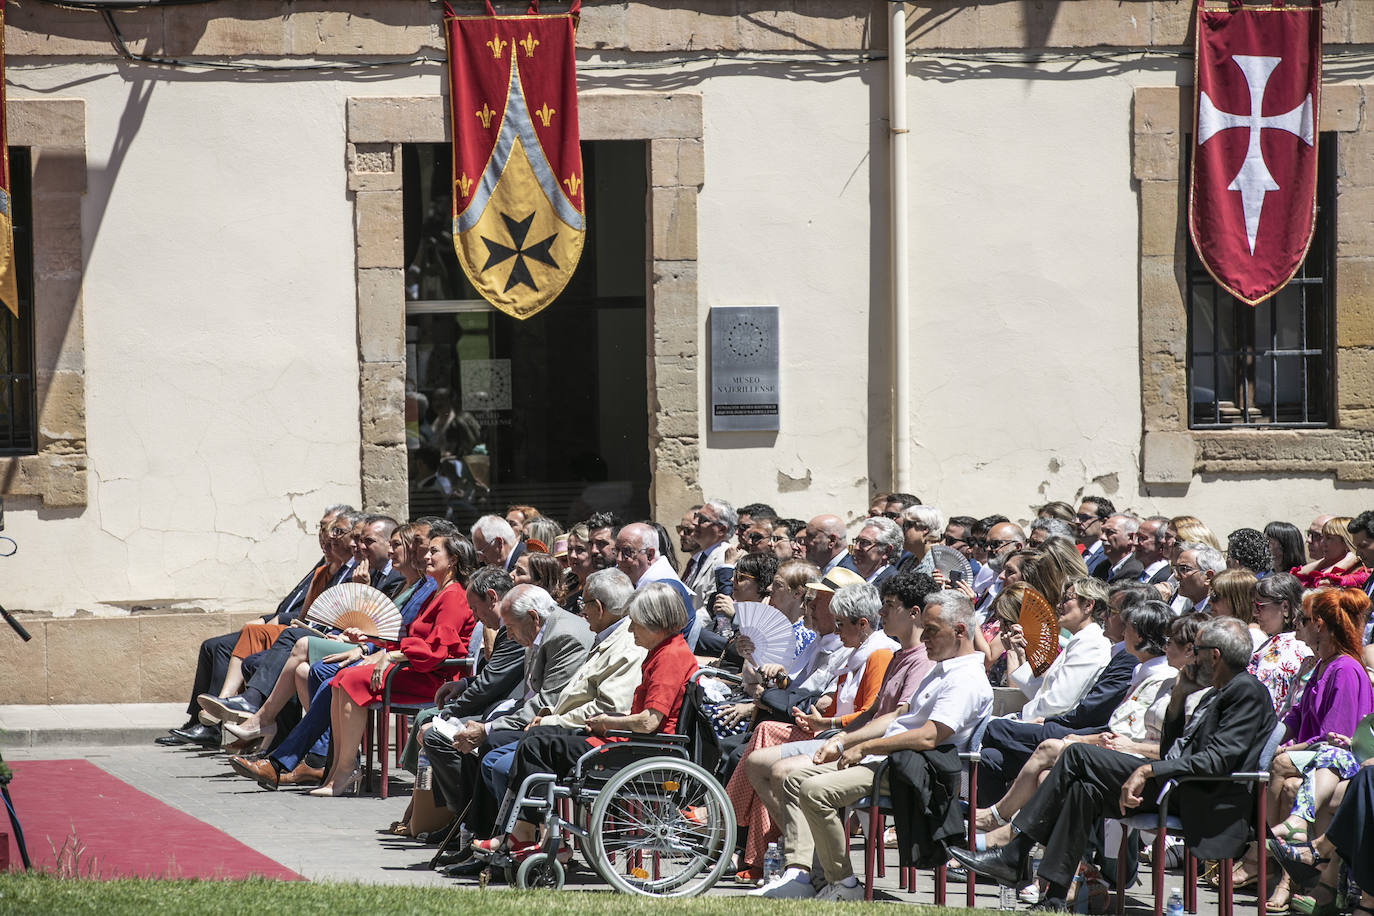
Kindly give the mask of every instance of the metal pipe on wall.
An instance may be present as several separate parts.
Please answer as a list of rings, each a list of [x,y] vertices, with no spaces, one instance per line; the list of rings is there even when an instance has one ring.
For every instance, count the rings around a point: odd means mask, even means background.
[[[894,491],[911,492],[910,342],[908,246],[908,208],[906,53],[906,10],[904,0],[890,2],[889,38],[890,196],[890,257],[892,321],[892,438]]]

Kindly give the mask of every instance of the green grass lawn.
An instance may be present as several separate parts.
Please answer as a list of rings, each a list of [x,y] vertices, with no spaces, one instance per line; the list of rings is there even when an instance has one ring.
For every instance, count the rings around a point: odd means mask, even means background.
[[[790,914],[855,913],[855,906],[848,904],[710,897],[687,900],[661,900],[573,890],[558,892],[424,888],[252,880],[227,882],[209,881],[126,879],[105,882],[56,878],[46,875],[0,874],[0,914],[72,916],[148,916],[152,914],[280,914],[321,916],[460,913],[464,916],[499,916],[535,912],[602,916],[607,913],[679,916],[721,914],[736,916],[786,916]],[[908,906],[907,911],[924,916],[967,914],[966,910]]]

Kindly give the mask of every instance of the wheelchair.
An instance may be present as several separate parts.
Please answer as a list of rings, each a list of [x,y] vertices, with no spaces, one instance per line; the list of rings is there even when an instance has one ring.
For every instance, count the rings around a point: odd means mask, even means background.
[[[502,827],[508,833],[525,807],[544,810],[546,831],[539,849],[517,860],[500,851],[488,859],[492,868],[503,868],[511,887],[559,889],[564,885],[564,862],[574,842],[583,860],[610,886],[623,893],[655,897],[687,897],[699,895],[713,886],[729,867],[737,836],[734,810],[722,786],[702,767],[689,759],[687,735],[650,735],[612,731],[607,736],[624,739],[593,748],[579,758],[573,771],[561,785],[553,774],[534,773],[524,779]]]

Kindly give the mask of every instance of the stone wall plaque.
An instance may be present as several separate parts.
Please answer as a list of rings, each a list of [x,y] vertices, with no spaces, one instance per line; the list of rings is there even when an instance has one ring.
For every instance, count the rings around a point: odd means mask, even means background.
[[[711,337],[711,431],[775,431],[779,429],[779,327],[778,306],[720,306],[712,308],[710,317]]]

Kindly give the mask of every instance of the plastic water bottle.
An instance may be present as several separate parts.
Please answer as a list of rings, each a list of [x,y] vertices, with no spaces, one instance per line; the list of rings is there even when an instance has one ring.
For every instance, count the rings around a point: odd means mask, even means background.
[[[781,854],[777,843],[769,843],[766,851],[763,866],[763,875],[765,883],[770,882],[780,874],[782,870]]]
[[[422,744],[418,754],[415,788],[423,790],[428,790],[432,789],[432,780],[430,767],[426,751]]]
[[[1017,890],[1014,886],[1006,885],[999,885],[999,910],[1009,911],[1018,909],[1018,901]]]
[[[1181,889],[1177,888],[1171,888],[1166,904],[1165,911],[1166,916],[1183,916],[1183,898]]]

